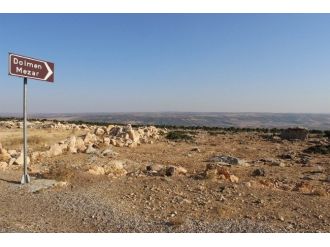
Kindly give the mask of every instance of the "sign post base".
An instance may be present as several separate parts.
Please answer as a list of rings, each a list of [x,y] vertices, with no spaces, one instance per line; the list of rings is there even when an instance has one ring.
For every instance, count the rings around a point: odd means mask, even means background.
[[[29,175],[27,174],[23,174],[21,180],[21,184],[31,183],[30,182],[31,180]]]

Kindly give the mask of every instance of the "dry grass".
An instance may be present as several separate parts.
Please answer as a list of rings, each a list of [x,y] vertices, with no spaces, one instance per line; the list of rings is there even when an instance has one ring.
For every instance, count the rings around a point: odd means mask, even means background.
[[[51,145],[55,143],[65,139],[74,133],[72,130],[64,130],[42,129],[28,129],[28,143],[29,147],[36,151],[42,151],[45,149],[45,145]],[[21,149],[23,144],[22,129],[4,130],[0,128],[0,143],[7,149]],[[78,135],[79,133],[74,132]]]

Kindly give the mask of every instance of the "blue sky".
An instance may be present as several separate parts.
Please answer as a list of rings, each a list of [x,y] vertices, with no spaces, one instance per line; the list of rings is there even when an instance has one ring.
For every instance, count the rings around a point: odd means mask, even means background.
[[[29,80],[29,112],[39,113],[56,112],[99,112],[207,111],[230,112],[297,112],[330,113],[330,34],[329,30],[330,14],[0,14],[0,112],[21,112],[22,104],[22,78],[8,76],[8,51],[55,62],[55,84]]]

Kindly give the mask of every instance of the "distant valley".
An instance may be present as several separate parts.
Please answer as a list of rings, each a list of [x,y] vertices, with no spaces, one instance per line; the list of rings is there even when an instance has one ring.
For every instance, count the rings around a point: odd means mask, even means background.
[[[127,124],[165,125],[188,126],[230,127],[268,128],[284,128],[296,126],[306,127],[310,129],[330,130],[330,114],[304,114],[282,113],[212,113],[180,112],[157,112],[153,113],[95,113],[49,114],[30,114],[29,118],[41,118],[54,119],[68,121],[74,121],[79,120],[93,122],[120,123]],[[20,115],[14,114],[0,114],[0,116],[13,116],[20,117]]]

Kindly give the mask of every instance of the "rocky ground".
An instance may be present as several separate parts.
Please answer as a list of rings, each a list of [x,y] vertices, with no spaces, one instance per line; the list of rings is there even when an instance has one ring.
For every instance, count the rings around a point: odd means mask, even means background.
[[[327,150],[330,140],[318,134],[311,134],[301,140],[286,140],[279,135],[250,132],[231,132],[183,131],[177,140],[168,140],[170,130],[149,127],[133,128],[129,126],[97,126],[66,124],[51,122],[32,122],[29,127],[29,151],[31,183],[27,185],[18,184],[22,174],[21,135],[21,123],[13,121],[0,122],[0,232],[330,232],[330,156]],[[323,151],[318,153],[313,151],[320,145]]]

